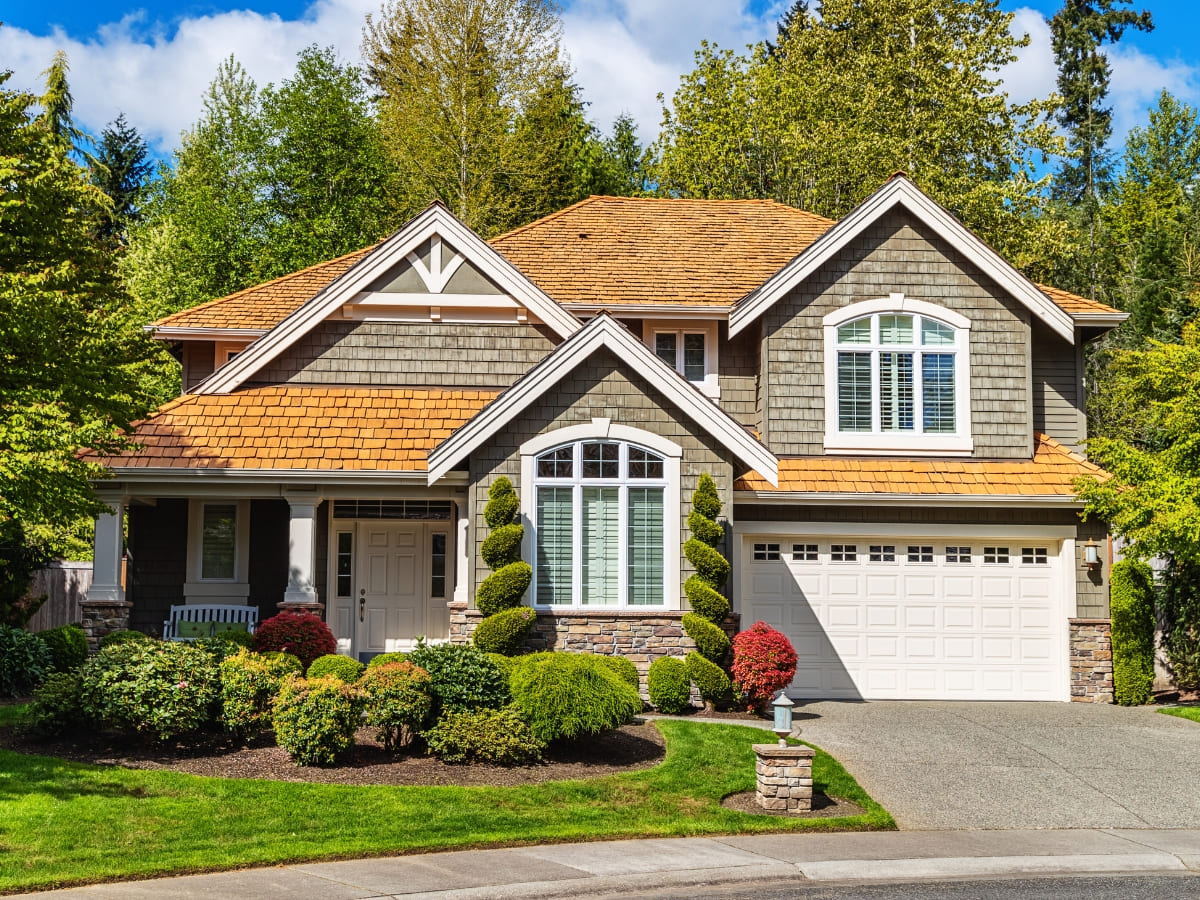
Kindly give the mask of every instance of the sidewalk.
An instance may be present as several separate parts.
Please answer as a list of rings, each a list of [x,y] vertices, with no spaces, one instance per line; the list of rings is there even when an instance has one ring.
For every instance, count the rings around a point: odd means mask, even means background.
[[[286,866],[174,878],[90,886],[25,896],[104,900],[119,898],[267,900],[301,897],[311,900],[358,900],[362,898],[436,898],[440,900],[516,900],[520,898],[556,898],[672,886],[729,884],[790,878],[814,883],[1067,874],[1130,874],[1200,872],[1200,830],[1047,830],[1043,831],[988,831],[791,834],[602,842],[432,854]]]

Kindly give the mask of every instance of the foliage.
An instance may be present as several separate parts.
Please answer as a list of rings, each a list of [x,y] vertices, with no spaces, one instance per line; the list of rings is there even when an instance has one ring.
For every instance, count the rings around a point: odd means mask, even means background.
[[[544,743],[538,740],[516,710],[510,706],[499,710],[481,709],[448,714],[424,735],[430,751],[444,762],[453,764],[476,763],[507,766],[527,765],[540,761]]]
[[[1123,706],[1140,705],[1149,701],[1154,681],[1155,625],[1153,572],[1146,563],[1131,559],[1123,559],[1112,566],[1110,584],[1111,627],[1114,693],[1116,702]]]
[[[41,637],[12,626],[0,624],[0,696],[13,697],[28,696],[52,669],[54,659],[50,649]]]
[[[408,654],[401,652],[388,652],[378,654],[370,659],[367,665],[368,669],[390,664],[404,662],[408,662]]]
[[[713,703],[729,699],[733,690],[730,679],[726,671],[697,651],[687,653],[685,663],[689,676],[704,700]]]
[[[53,551],[46,541],[32,539],[17,520],[11,519],[7,521],[0,521],[0,623],[16,627],[24,627],[47,599],[46,595],[32,596],[30,591],[34,574],[53,558]]]
[[[561,738],[570,739],[619,727],[627,723],[642,710],[642,702],[637,691],[595,656],[575,653],[544,653],[522,658],[511,674],[510,685],[514,704],[537,739],[546,743]]]
[[[270,663],[272,667],[281,677],[286,674],[303,674],[303,663],[296,655],[282,651],[255,651]]]
[[[1157,709],[1158,713],[1186,719],[1196,722],[1200,722],[1200,708],[1194,707],[1171,707]]]
[[[520,559],[520,550],[525,528],[520,524],[512,523],[497,527],[485,538],[480,547],[480,557],[489,568],[497,569]]]
[[[1162,625],[1162,641],[1175,683],[1180,689],[1191,690],[1200,689],[1200,565],[1172,558],[1162,575],[1162,588],[1160,594],[1160,621]]]
[[[518,607],[503,610],[482,619],[473,635],[473,644],[484,653],[496,653],[506,656],[511,656],[520,652],[527,636],[536,620],[536,614],[530,607]]]
[[[660,657],[651,663],[648,675],[647,685],[650,702],[662,713],[672,715],[681,713],[690,708],[691,681],[685,661],[676,657]]]
[[[221,723],[228,730],[244,738],[270,726],[272,704],[284,678],[300,672],[300,663],[296,658],[286,654],[266,655],[241,649],[220,663],[221,696]]]
[[[532,570],[529,564],[523,561],[517,561],[498,569],[484,579],[478,587],[476,597],[476,606],[485,617],[513,608],[527,589],[532,579]]]
[[[379,729],[379,737],[387,751],[394,752],[411,740],[411,736],[422,729],[433,709],[433,698],[429,673],[409,662],[394,662],[368,669],[358,684],[363,692],[367,724]]]
[[[299,658],[305,669],[318,657],[336,652],[337,646],[336,639],[324,621],[311,613],[285,611],[261,622],[254,636],[254,649],[260,652],[272,650],[289,652]]]
[[[638,689],[640,685],[640,678],[637,668],[633,662],[625,657],[617,655],[612,656],[600,654],[596,655],[601,663],[620,677],[634,689]]]
[[[88,647],[86,635],[79,624],[69,624],[41,631],[37,634],[45,643],[51,654],[51,670],[58,672],[72,671],[82,665],[88,659]]]
[[[80,673],[76,670],[60,670],[50,674],[42,684],[37,687],[33,694],[33,699],[28,708],[26,720],[30,728],[40,734],[51,737],[85,727],[87,722],[81,706],[81,693],[82,687]]]
[[[505,673],[480,650],[468,645],[441,644],[437,645],[419,645],[409,656],[409,662],[429,672],[435,703],[435,715],[479,708],[500,708],[509,701],[508,679]]]
[[[343,752],[353,745],[354,735],[360,723],[361,691],[356,686],[342,683],[331,677],[307,680],[290,675],[283,682],[273,704],[273,724],[277,741],[300,766],[332,765]]]
[[[694,612],[684,613],[681,623],[684,630],[696,643],[698,651],[705,657],[711,661],[718,664],[727,656],[731,645],[729,637],[722,628],[714,624],[704,617]]]
[[[307,671],[307,677],[311,679],[330,677],[347,684],[355,683],[363,673],[364,665],[356,660],[341,654],[331,653],[319,657],[310,664]]]
[[[725,596],[711,586],[707,580],[698,574],[693,574],[685,581],[684,592],[693,611],[707,620],[715,623],[724,622],[730,611],[730,602]]]
[[[121,629],[108,633],[100,638],[98,644],[100,649],[122,644],[152,641],[151,637],[139,631],[125,629]]]
[[[105,193],[112,204],[97,230],[98,239],[111,245],[120,246],[126,242],[129,227],[137,221],[141,199],[154,167],[149,160],[149,147],[137,129],[127,122],[123,112],[101,132],[96,154],[89,164],[89,176],[92,184]]]
[[[221,631],[211,636],[193,641],[193,645],[209,653],[219,662],[235,654],[241,649],[249,649],[253,647],[254,636],[246,631]]]
[[[114,728],[164,741],[199,729],[208,723],[210,708],[219,697],[221,688],[218,665],[211,655],[185,642],[133,641],[105,647],[81,669],[82,688],[81,701],[85,713],[93,720]]]
[[[753,708],[766,702],[778,691],[785,688],[794,679],[797,661],[796,653],[789,640],[780,632],[760,620],[746,630],[739,633],[733,639],[734,658],[732,669],[734,683],[741,697]]]
[[[491,484],[488,493],[489,499],[484,511],[484,518],[491,532],[481,545],[481,557],[493,572],[482,581],[477,589],[476,604],[486,619],[500,612],[517,607],[532,578],[532,568],[520,559],[521,544],[524,534],[524,526],[512,521],[519,507],[519,499],[508,477],[500,477]]]

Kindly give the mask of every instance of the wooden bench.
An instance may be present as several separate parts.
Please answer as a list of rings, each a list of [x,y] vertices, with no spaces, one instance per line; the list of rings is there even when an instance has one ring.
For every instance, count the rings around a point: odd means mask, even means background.
[[[192,641],[228,631],[245,631],[252,634],[256,630],[258,622],[258,607],[241,605],[193,604],[171,606],[169,619],[164,622],[163,639],[174,641]]]

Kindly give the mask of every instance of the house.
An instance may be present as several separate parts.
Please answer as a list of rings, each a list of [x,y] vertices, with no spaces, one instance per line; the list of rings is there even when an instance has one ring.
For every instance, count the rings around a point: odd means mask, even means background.
[[[1082,522],[1071,483],[1080,475],[1105,473],[1085,460],[1083,347],[1125,318],[1118,310],[1027,280],[902,175],[895,177],[838,223],[771,202],[592,198],[486,243],[437,204],[380,244],[164,318],[152,330],[181,352],[185,392],[138,426],[139,451],[103,460],[114,476],[99,487],[114,512],[96,523],[96,577],[88,601],[92,625],[157,631],[172,603],[229,603],[312,610],[326,617],[343,651],[360,658],[410,646],[417,637],[466,641],[479,619],[471,598],[488,570],[478,558],[487,489],[500,476],[509,476],[520,495],[525,558],[536,571],[525,601],[539,610],[533,645],[628,654],[644,672],[651,659],[692,647],[680,626],[688,501],[702,472],[714,476],[724,505],[734,622],[767,621],[788,635],[799,655],[795,695],[832,698],[1111,699],[1107,532],[1102,522]],[[124,591],[117,573],[125,550],[130,574]]]

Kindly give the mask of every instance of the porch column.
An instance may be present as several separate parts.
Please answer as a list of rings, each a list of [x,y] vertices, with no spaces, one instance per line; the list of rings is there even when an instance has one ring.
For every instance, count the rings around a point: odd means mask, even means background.
[[[98,498],[112,510],[97,516],[94,539],[93,580],[80,604],[82,624],[91,652],[97,651],[100,638],[114,631],[127,629],[129,624],[129,611],[133,604],[126,600],[122,579],[124,513],[128,500],[124,495],[100,494]]]
[[[314,586],[315,568],[315,543],[317,498],[310,495],[300,497],[286,496],[290,512],[289,527],[289,554],[287,587],[282,601],[278,605],[281,610],[306,610],[319,614],[325,609]]]

